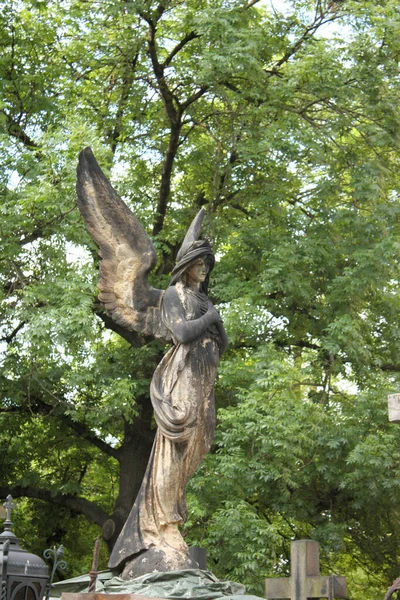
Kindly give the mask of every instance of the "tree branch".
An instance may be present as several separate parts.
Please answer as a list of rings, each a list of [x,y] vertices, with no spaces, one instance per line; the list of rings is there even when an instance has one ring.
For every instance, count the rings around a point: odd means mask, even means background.
[[[111,144],[112,153],[115,154],[118,141],[122,131],[123,117],[129,96],[129,94],[134,78],[134,74],[139,56],[139,51],[137,51],[132,60],[128,61],[125,72],[125,75],[123,79],[121,93],[115,118],[114,126],[107,136]]]
[[[400,364],[397,364],[385,363],[379,366],[382,371],[393,372],[400,372]]]
[[[63,213],[55,216],[51,219],[45,222],[39,224],[30,234],[25,236],[19,241],[19,245],[22,246],[26,245],[44,236],[44,228],[55,223],[59,222],[66,216],[78,208],[76,204],[73,207]]]
[[[293,340],[287,339],[285,340],[275,340],[274,343],[277,346],[283,348],[291,346],[294,346],[300,348],[304,348],[316,350],[320,350],[322,348],[318,345],[304,340]]]
[[[195,33],[195,31],[192,31],[188,34],[175,46],[167,57],[162,65],[163,69],[169,66],[173,59],[179,52],[181,50],[192,40],[200,37],[200,35]]]
[[[248,3],[243,6],[243,9],[246,10],[252,7],[256,4],[262,0],[250,0]]]
[[[154,237],[159,234],[163,227],[165,217],[166,213],[170,191],[171,179],[174,161],[179,147],[180,135],[182,124],[180,120],[178,123],[171,123],[171,126],[168,146],[164,161],[160,187],[159,196],[154,224],[152,233]]]
[[[156,77],[159,90],[163,99],[168,118],[171,124],[177,124],[180,116],[174,102],[178,103],[176,98],[170,90],[164,77],[164,66],[158,60],[158,58],[155,40],[156,28],[155,24],[149,19],[143,16],[143,17],[149,25],[148,36],[148,47],[154,73]]]
[[[232,166],[238,161],[239,156],[237,151],[235,147],[231,152],[229,156],[228,160],[222,172],[219,177],[218,187],[215,198],[213,204],[215,208],[221,204],[229,198],[233,198],[238,192],[229,194],[226,196],[224,196],[223,192],[229,176]],[[237,143],[240,139],[240,134],[237,134],[235,142]]]
[[[209,87],[208,85],[202,85],[198,91],[194,93],[190,96],[180,105],[182,112],[201,97],[208,91]]]
[[[37,412],[44,411],[47,416],[53,415],[62,421],[65,425],[71,429],[81,437],[92,444],[104,453],[118,460],[120,456],[119,449],[114,448],[95,435],[92,430],[83,424],[75,421],[69,416],[64,413],[58,412],[55,415],[54,412],[56,407],[46,402],[41,398],[31,394],[29,397],[29,408],[32,413],[32,404],[36,404]],[[34,379],[43,390],[57,400],[59,404],[67,404],[67,403],[58,399],[42,384],[38,378],[34,377]],[[23,413],[23,408],[19,410]]]
[[[22,143],[26,147],[30,149],[34,149],[39,150],[40,146],[30,138],[22,128],[18,122],[14,121],[12,117],[3,109],[0,112],[6,116],[7,122],[7,132],[13,137]]]
[[[315,218],[315,215],[302,206],[300,202],[296,198],[294,199],[285,198],[284,200],[289,204],[292,206],[299,208],[299,210],[311,220]]]
[[[156,30],[156,24],[150,19],[142,14],[142,18],[149,24],[148,39],[148,47],[154,73],[156,77],[158,88],[165,106],[167,116],[170,123],[169,143],[165,156],[155,220],[153,227],[153,236],[158,235],[162,229],[164,222],[170,190],[170,186],[174,160],[179,146],[179,142],[182,125],[182,112],[177,98],[171,91],[164,77],[164,65],[159,62],[155,40]],[[157,10],[158,18],[160,18],[164,7],[160,4]]]
[[[146,336],[140,335],[134,331],[130,331],[127,329],[117,324],[104,310],[104,309],[98,301],[96,301],[93,306],[93,309],[95,313],[103,322],[106,327],[119,335],[128,342],[131,346],[135,348],[139,348],[143,346],[143,340],[146,344],[154,338]]]
[[[0,338],[0,341],[3,341],[7,343],[7,344],[11,343],[21,329],[25,326],[26,322],[27,321],[21,321],[23,322],[19,323],[9,335],[5,336],[2,338]]]
[[[335,14],[328,18],[329,8],[331,8],[335,5],[333,3],[329,5],[328,10],[324,13],[316,14],[313,23],[306,28],[301,36],[274,65],[271,69],[266,69],[263,71],[267,74],[268,78],[279,74],[280,67],[287,63],[290,59],[301,47],[306,41],[311,38],[322,25],[333,21],[339,18],[339,15]]]
[[[108,514],[95,504],[89,500],[71,494],[53,493],[49,490],[47,490],[33,486],[14,485],[16,486],[0,486],[0,496],[5,497],[10,493],[14,498],[21,497],[26,497],[38,499],[68,508],[74,511],[85,515],[90,520],[102,527],[106,520],[110,518]]]

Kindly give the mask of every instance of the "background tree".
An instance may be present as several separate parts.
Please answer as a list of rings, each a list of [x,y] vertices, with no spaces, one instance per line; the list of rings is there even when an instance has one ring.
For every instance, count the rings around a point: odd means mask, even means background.
[[[399,573],[399,444],[396,426],[387,423],[386,394],[398,386],[399,370],[399,133],[399,11],[395,1],[365,2],[340,1],[237,2],[67,1],[5,1],[0,9],[1,43],[1,258],[0,493],[24,498],[17,520],[29,539],[36,535],[38,550],[56,541],[74,539],[68,558],[74,570],[85,568],[73,555],[78,543],[81,556],[93,545],[86,522],[100,527],[110,548],[138,492],[154,435],[148,384],[163,348],[134,334],[126,337],[98,307],[95,289],[97,257],[75,205],[75,167],[79,150],[88,144],[155,241],[160,257],[155,280],[165,286],[185,229],[198,208],[204,204],[218,259],[211,292],[225,319],[232,346],[221,367],[217,392],[219,427],[213,451],[191,483],[187,538],[208,548],[212,568],[222,577],[238,578],[260,593],[263,577],[287,568],[289,539],[310,536],[323,542],[325,566],[348,575],[352,598],[376,598]]]

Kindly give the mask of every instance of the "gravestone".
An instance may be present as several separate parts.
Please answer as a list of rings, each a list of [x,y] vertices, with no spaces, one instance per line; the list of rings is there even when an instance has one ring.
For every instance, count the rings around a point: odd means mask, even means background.
[[[291,560],[291,577],[283,578],[266,579],[266,599],[311,600],[325,598],[331,600],[335,598],[346,598],[346,578],[332,575],[328,576],[321,576],[319,565],[319,543],[311,540],[291,541],[290,562]]]
[[[388,395],[388,402],[389,422],[400,423],[400,392],[395,394]]]
[[[389,421],[395,423],[400,423],[400,393],[388,395],[388,405]],[[388,589],[387,593],[384,600],[390,600],[394,593],[400,591],[400,578],[399,576]]]

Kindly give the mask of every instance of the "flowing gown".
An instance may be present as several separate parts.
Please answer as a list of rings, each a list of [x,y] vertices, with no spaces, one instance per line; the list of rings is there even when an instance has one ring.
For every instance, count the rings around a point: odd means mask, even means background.
[[[187,483],[210,448],[215,428],[214,385],[218,366],[221,340],[216,326],[212,325],[196,339],[187,343],[178,343],[174,335],[174,326],[177,321],[188,322],[204,315],[209,307],[207,294],[191,290],[180,282],[166,290],[165,294],[162,317],[175,342],[160,362],[152,378],[150,393],[158,428],[147,468],[139,494],[113,550],[109,563],[110,568],[120,568],[126,561],[151,548],[164,548],[169,545],[182,552],[187,551],[187,547],[178,531],[178,525],[186,521],[187,513],[185,497]],[[165,307],[172,304],[174,311],[167,311]]]

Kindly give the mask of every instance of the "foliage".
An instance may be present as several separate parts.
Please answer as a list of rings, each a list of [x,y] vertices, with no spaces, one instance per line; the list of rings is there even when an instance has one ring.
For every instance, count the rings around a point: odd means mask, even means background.
[[[262,594],[262,576],[289,571],[287,539],[313,538],[322,543],[324,569],[351,574],[358,569],[363,576],[368,573],[377,586],[379,569],[384,569],[387,580],[394,579],[398,566],[395,533],[398,527],[397,499],[399,492],[399,480],[392,476],[399,466],[396,425],[387,422],[384,381],[374,386],[365,386],[362,394],[347,393],[339,388],[324,402],[314,393],[308,368],[286,358],[270,344],[255,354],[254,375],[251,385],[239,392],[240,403],[219,410],[220,425],[216,438],[216,452],[210,455],[191,483],[191,512],[189,528],[199,544],[207,546],[216,573],[249,582],[255,591]],[[343,557],[351,554],[353,561],[344,565]]]
[[[189,542],[206,546],[216,574],[240,580],[261,595],[263,577],[288,572],[289,540],[307,536],[322,542],[324,569],[347,575],[352,599],[376,598],[399,573],[399,445],[396,425],[387,423],[386,395],[397,387],[400,369],[399,282],[399,10],[394,0],[367,1],[289,0],[285,3],[206,0],[152,4],[151,0],[98,1],[6,0],[1,7],[0,203],[0,353],[0,493],[23,497],[16,527],[45,547],[63,541],[68,548],[72,575],[88,564],[95,529],[101,526],[110,548],[139,488],[154,434],[148,388],[150,378],[164,348],[118,329],[97,304],[95,286],[98,258],[75,205],[75,167],[79,151],[89,144],[119,191],[152,236],[160,256],[153,283],[165,286],[186,227],[200,205],[207,208],[207,229],[218,255],[211,292],[224,317],[231,346],[221,364],[216,392],[219,423],[213,450],[195,476],[188,491],[190,515],[184,532]]]

